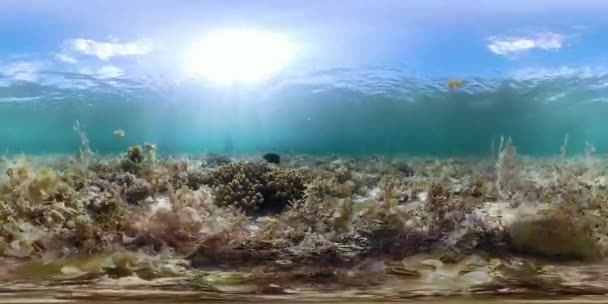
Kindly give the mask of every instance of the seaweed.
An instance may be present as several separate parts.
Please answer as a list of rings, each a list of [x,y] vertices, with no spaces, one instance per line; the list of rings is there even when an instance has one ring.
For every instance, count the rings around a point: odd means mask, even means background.
[[[78,135],[80,140],[79,153],[78,155],[79,161],[86,165],[88,164],[89,159],[92,155],[93,154],[90,148],[88,137],[87,137],[85,132],[81,127],[80,123],[77,119],[73,125],[73,129],[77,134]]]
[[[504,138],[501,136],[501,147],[496,167],[497,174],[496,183],[496,187],[499,194],[502,199],[507,200],[512,198],[518,190],[518,185],[520,177],[519,174],[519,164],[518,164],[516,148],[513,144],[511,138],[506,139],[508,140],[504,144]]]

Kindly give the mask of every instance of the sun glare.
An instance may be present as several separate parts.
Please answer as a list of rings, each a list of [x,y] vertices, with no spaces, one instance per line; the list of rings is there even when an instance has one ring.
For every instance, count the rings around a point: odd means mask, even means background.
[[[287,66],[293,54],[294,48],[288,39],[282,35],[276,33],[252,31],[223,31],[210,34],[190,49],[186,56],[186,68],[189,74],[222,84],[244,83],[248,84],[255,83],[265,80],[279,72]]]

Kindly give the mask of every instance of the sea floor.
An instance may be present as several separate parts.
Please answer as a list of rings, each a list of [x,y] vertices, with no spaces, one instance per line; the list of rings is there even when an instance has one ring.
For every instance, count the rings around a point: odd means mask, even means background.
[[[354,157],[291,155],[237,155],[161,156],[151,147],[136,147],[121,155],[99,156],[82,150],[79,155],[13,156],[0,159],[0,210],[0,303],[89,303],[108,300],[114,303],[185,303],[206,301],[374,303],[400,301],[412,303],[603,303],[608,292],[608,173],[605,159],[589,153],[582,156],[535,159],[518,156],[514,147],[508,142],[495,157],[459,159],[378,156]]]
[[[400,282],[403,286],[398,290],[384,290],[380,287],[373,290],[369,288],[342,288],[338,290],[332,290],[325,287],[313,286],[292,289],[284,292],[253,290],[249,288],[240,288],[235,286],[230,290],[219,291],[203,290],[193,290],[184,286],[177,280],[158,280],[136,284],[122,280],[111,284],[84,282],[77,283],[53,282],[7,283],[0,287],[0,303],[98,303],[102,302],[123,303],[197,303],[206,302],[223,303],[258,302],[269,303],[393,303],[397,302],[418,303],[579,303],[608,303],[608,297],[603,295],[585,294],[585,289],[580,289],[577,294],[567,290],[563,294],[556,290],[550,293],[546,293],[540,290],[534,291],[534,285],[527,292],[467,294],[445,294],[433,291],[433,285],[422,289],[407,288],[408,282]]]

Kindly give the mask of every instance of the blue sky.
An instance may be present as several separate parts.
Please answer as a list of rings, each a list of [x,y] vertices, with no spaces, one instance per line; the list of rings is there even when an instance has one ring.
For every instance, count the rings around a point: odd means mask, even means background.
[[[188,64],[181,56],[191,45],[209,32],[234,28],[281,33],[297,44],[299,51],[286,68],[324,69],[369,66],[385,66],[396,67],[413,76],[436,77],[451,77],[564,73],[603,70],[608,64],[608,19],[604,16],[608,9],[608,1],[572,0],[535,0],[438,1],[377,0],[241,1],[187,1],[135,0],[131,1],[71,0],[3,0],[0,9],[0,73],[26,81],[38,81],[40,71],[74,72],[105,79],[120,77],[157,77],[180,78],[180,65]]]

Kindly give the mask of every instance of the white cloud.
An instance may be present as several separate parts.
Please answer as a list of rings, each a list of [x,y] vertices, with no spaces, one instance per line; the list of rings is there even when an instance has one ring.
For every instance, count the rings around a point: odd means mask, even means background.
[[[70,55],[65,53],[59,53],[55,55],[55,59],[56,59],[63,62],[73,64],[77,63],[78,61],[77,59]]]
[[[94,56],[104,61],[119,56],[137,56],[144,55],[150,52],[151,48],[149,40],[142,40],[131,42],[122,42],[115,40],[107,42],[101,42],[89,39],[77,38],[79,39],[68,40],[67,47],[69,51],[82,54]]]
[[[122,69],[115,66],[107,65],[109,66],[104,66],[98,69],[95,74],[98,78],[107,79],[120,77],[125,75],[125,71]]]
[[[548,68],[538,67],[522,68],[509,73],[514,79],[523,80],[539,80],[556,78],[561,77],[576,77],[580,79],[602,77],[608,75],[608,67],[602,66],[593,66],[595,67],[587,66],[574,67],[564,66],[555,67]]]
[[[521,36],[517,37],[490,37],[488,47],[489,50],[497,55],[506,56],[534,49],[549,50],[561,49],[565,44],[565,37],[559,33],[547,32],[525,37]]]
[[[0,71],[1,73],[10,77],[15,80],[33,82],[37,82],[39,77],[40,64],[33,62],[21,61],[23,62],[16,62],[8,64],[4,66],[0,67]]]

